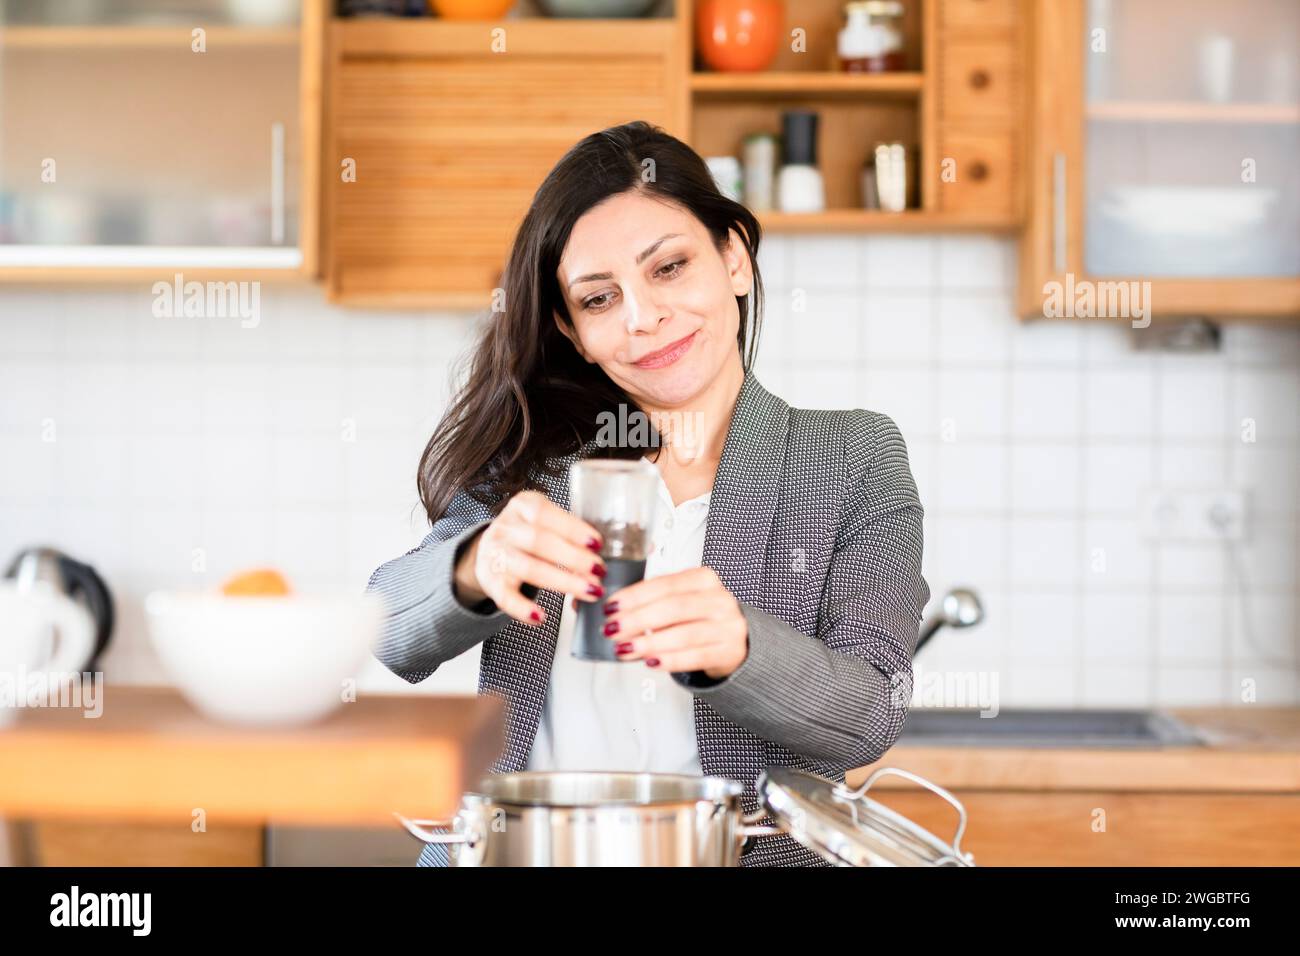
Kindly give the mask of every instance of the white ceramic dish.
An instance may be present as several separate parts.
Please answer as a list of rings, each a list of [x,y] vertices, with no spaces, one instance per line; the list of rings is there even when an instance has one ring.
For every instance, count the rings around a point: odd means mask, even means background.
[[[1277,189],[1249,186],[1238,187],[1126,186],[1111,189],[1100,203],[1100,210],[1104,216],[1122,221],[1135,230],[1154,235],[1170,235],[1182,237],[1213,238],[1260,226],[1279,197]]]
[[[146,597],[145,607],[151,641],[178,690],[200,711],[215,719],[239,724],[280,726],[307,723],[324,717],[343,702],[347,681],[356,678],[377,639],[383,614],[382,597],[372,593],[334,597],[296,595],[281,597],[228,597],[211,593],[155,592]]]

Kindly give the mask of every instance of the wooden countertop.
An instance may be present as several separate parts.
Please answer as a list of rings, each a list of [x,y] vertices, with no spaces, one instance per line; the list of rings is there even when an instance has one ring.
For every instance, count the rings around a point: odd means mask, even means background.
[[[1165,709],[1203,736],[1205,746],[1127,749],[894,746],[879,762],[847,773],[846,782],[855,787],[880,765],[910,770],[950,790],[1023,790],[1162,791],[1300,794],[1300,708],[1268,708],[1246,705],[1230,708]],[[915,788],[914,784],[894,776],[885,776],[872,786],[892,789]]]
[[[488,769],[504,743],[504,706],[494,697],[363,696],[316,725],[289,729],[245,729],[215,723],[196,713],[174,689],[106,686],[103,716],[87,720],[78,709],[25,708],[16,724],[0,730],[0,818],[110,819],[190,822],[198,809],[214,822],[256,824],[270,822],[309,825],[392,826],[392,811],[424,818],[453,815],[461,797]],[[881,762],[849,773],[848,782],[858,785],[873,768],[884,765],[909,769],[952,790],[1117,791],[1300,794],[1300,708],[1244,707],[1170,710],[1207,739],[1207,746],[1133,750],[1116,749],[894,746]],[[914,787],[900,778],[883,777],[877,786],[890,789]]]
[[[392,811],[419,818],[451,816],[462,797],[490,767],[504,744],[504,706],[498,698],[483,696],[360,696],[314,726],[282,729],[247,729],[215,723],[201,716],[173,689],[105,685],[102,717],[88,718],[73,708],[24,708],[15,723],[0,730],[0,817],[56,819],[123,819],[190,822],[199,809],[213,822],[394,826]]]

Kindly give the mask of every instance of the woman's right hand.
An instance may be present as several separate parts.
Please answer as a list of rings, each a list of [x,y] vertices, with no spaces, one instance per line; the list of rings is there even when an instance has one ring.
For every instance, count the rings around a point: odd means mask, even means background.
[[[455,597],[467,607],[489,598],[510,617],[526,623],[542,624],[546,612],[520,590],[522,584],[577,596],[581,600],[596,601],[605,595],[601,582],[607,571],[599,554],[602,544],[597,529],[553,503],[543,493],[529,490],[514,495],[500,512],[463,552],[455,568]]]

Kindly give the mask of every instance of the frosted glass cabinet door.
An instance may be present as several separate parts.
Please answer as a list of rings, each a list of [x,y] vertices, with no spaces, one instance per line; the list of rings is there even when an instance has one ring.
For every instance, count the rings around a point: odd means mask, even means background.
[[[294,267],[301,260],[298,231],[301,155],[299,80],[301,40],[298,0],[205,0],[141,2],[98,0],[52,3],[0,0],[0,264],[124,264],[151,252],[161,261]]]
[[[1085,272],[1097,276],[1252,278],[1300,276],[1300,2],[1292,0],[1089,0],[1083,39],[1085,71]]]

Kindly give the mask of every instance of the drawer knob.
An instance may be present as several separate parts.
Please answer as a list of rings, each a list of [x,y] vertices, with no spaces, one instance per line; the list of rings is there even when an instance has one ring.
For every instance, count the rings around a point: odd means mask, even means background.
[[[980,160],[975,160],[970,165],[968,171],[969,177],[974,181],[978,182],[987,179],[989,174],[989,169],[986,163]]]
[[[991,78],[989,74],[985,69],[977,68],[970,73],[969,80],[970,86],[975,89],[983,89],[989,86]]]

